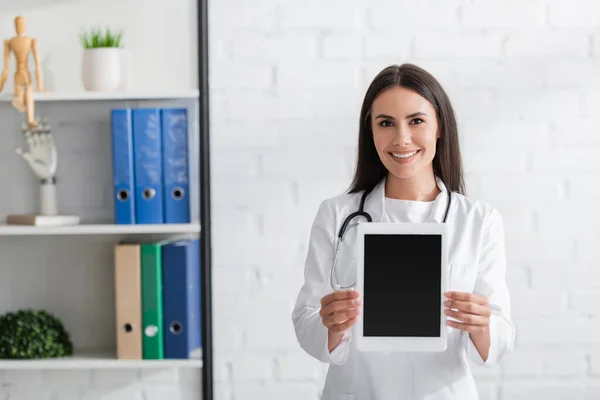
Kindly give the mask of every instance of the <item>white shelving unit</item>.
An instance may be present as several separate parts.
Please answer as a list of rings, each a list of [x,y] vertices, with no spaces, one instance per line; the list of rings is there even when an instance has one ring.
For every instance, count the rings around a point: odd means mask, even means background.
[[[84,369],[126,369],[130,368],[141,369],[187,368],[202,368],[202,359],[180,360],[120,360],[116,359],[114,354],[108,353],[83,353],[68,357],[51,359],[31,360],[0,360],[0,370],[61,370]]]
[[[33,97],[35,102],[60,101],[90,101],[113,100],[157,100],[180,99],[192,99],[197,98],[199,94],[199,90],[178,90],[176,91],[153,91],[143,92],[135,91],[106,93],[104,92],[80,91],[34,92]],[[0,101],[9,102],[13,97],[13,93],[0,93]]]
[[[42,235],[111,235],[134,234],[177,234],[200,233],[200,223],[192,223],[190,224],[150,224],[128,225],[102,224],[84,224],[68,226],[35,226],[13,225],[0,225],[0,236],[10,236],[23,235],[27,236]]]
[[[62,240],[83,240],[84,250],[76,249],[72,252],[88,251],[97,247],[105,249],[114,241],[121,240],[128,236],[137,237],[144,235],[175,238],[181,236],[198,235],[201,231],[201,224],[197,220],[187,224],[142,224],[124,225],[100,222],[83,222],[77,225],[63,226],[37,226],[0,224],[0,239],[9,240],[10,246],[16,243],[12,238],[20,237],[24,240],[30,239],[35,240],[53,240],[40,252],[48,251],[48,247],[58,244],[60,249],[69,247]],[[75,347],[73,356],[38,360],[12,360],[0,359],[0,370],[49,370],[147,368],[152,369],[179,368],[203,368],[203,359],[126,360],[117,358],[114,349],[104,352],[86,352]],[[136,92],[136,91],[107,93],[79,91],[75,92],[34,92],[34,101],[39,102],[70,102],[125,101],[166,101],[197,100],[199,94],[199,90],[185,90],[163,91]],[[111,269],[113,265],[105,265],[107,258],[97,261],[93,261],[98,268],[93,272],[86,272],[91,264],[86,264],[80,270],[78,265],[68,266],[78,276],[72,279],[89,279],[81,274],[94,273],[104,268]],[[60,261],[48,258],[49,268],[43,272],[58,273],[53,269],[68,260],[81,261],[81,257],[70,258],[58,249],[53,255],[59,255]],[[8,106],[13,97],[11,93],[0,93],[0,106]],[[72,314],[73,318],[86,318],[79,310],[85,310],[86,305],[75,309],[77,314]],[[195,126],[195,111],[191,110],[190,119],[190,132]],[[90,256],[106,255],[100,251]],[[44,308],[44,303],[36,303],[38,308]],[[20,253],[19,257],[29,257],[27,253]],[[83,335],[82,330],[78,327],[79,338]],[[90,335],[90,328],[86,328],[85,335]],[[105,140],[111,140],[109,131]],[[65,290],[69,290],[69,284],[65,284]],[[102,112],[109,106],[103,105]],[[104,300],[99,298],[93,302]],[[87,140],[84,135],[81,140]],[[19,244],[26,247],[28,244]]]

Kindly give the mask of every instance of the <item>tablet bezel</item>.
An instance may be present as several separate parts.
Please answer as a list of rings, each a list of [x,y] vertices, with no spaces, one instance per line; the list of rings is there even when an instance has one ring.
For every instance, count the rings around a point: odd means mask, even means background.
[[[447,260],[448,248],[447,244],[448,240],[446,224],[436,223],[412,223],[360,222],[357,228],[357,244],[356,249],[357,281],[356,288],[362,301],[359,307],[360,311],[353,336],[358,350],[363,351],[371,351],[388,352],[393,351],[434,352],[446,351],[447,346],[447,318],[444,305],[444,293],[447,289],[448,279],[448,265]],[[440,292],[441,296],[440,309],[440,336],[434,337],[363,337],[363,322],[364,304],[369,301],[364,292],[364,247],[365,237],[369,234],[441,234],[441,279]]]

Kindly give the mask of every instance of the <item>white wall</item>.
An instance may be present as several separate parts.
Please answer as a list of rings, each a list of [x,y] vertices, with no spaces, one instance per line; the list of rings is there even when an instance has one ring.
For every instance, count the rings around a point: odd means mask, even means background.
[[[516,351],[498,368],[476,372],[482,400],[589,399],[600,397],[600,271],[597,267],[598,215],[600,156],[600,7],[596,1],[547,1],[265,0],[221,0],[212,2],[210,38],[214,54],[211,60],[213,172],[215,317],[219,387],[236,399],[316,399],[322,383],[323,367],[304,354],[295,341],[289,313],[301,283],[308,231],[320,200],[346,189],[351,175],[360,104],[366,88],[374,74],[389,63],[414,62],[428,69],[444,84],[457,108],[470,195],[497,205],[505,218],[508,249],[508,279],[518,331]]]
[[[596,305],[600,300],[600,274],[595,250],[600,231],[594,226],[599,216],[593,207],[599,201],[600,139],[596,132],[600,120],[600,7],[589,1],[510,1],[258,0],[215,0],[210,3],[211,97],[211,128],[213,187],[215,370],[218,399],[317,399],[325,368],[301,352],[293,334],[289,313],[300,285],[308,233],[318,202],[347,188],[351,175],[359,109],[364,91],[374,74],[389,63],[414,62],[433,72],[446,87],[457,109],[471,197],[483,198],[499,207],[505,219],[509,257],[508,276],[517,328],[517,350],[497,369],[476,372],[482,399],[498,400],[545,399],[591,399],[600,396],[600,322]],[[76,34],[81,25],[110,22],[125,25],[136,56],[136,87],[195,87],[195,37],[190,0],[152,2],[158,9],[140,6],[141,1],[29,0],[3,6],[3,36],[11,36],[13,14],[25,12],[30,33],[40,38],[49,83],[53,88],[78,89],[79,52]],[[0,380],[5,394],[18,383],[42,382],[42,387],[91,378],[77,373],[65,377],[7,373]],[[180,379],[169,374],[153,381],[162,387],[149,394],[176,393]],[[183,42],[191,51],[174,52],[163,34]],[[140,376],[109,376],[136,385]],[[111,399],[135,398],[116,391]]]
[[[59,90],[63,91],[82,90],[81,75],[81,59],[83,50],[79,40],[79,34],[92,28],[108,28],[124,31],[122,44],[133,52],[134,73],[132,85],[134,90],[186,89],[197,88],[197,63],[196,0],[127,0],[123,1],[115,0],[100,1],[88,0],[20,0],[16,2],[3,2],[0,12],[0,35],[5,40],[15,35],[14,16],[24,15],[26,19],[26,34],[38,40],[45,84],[48,90]],[[5,91],[12,91],[12,82],[8,81]]]

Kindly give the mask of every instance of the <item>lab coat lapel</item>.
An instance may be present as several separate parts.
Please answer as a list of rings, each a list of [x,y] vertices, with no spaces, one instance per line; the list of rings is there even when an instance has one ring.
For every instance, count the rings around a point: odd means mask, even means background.
[[[384,212],[385,198],[385,183],[386,179],[384,178],[376,185],[366,198],[364,207],[366,212],[370,214],[373,222],[389,222]],[[361,222],[368,222],[364,219],[361,219]]]
[[[440,178],[436,176],[436,182],[440,191],[440,192],[434,201],[433,208],[426,222],[433,222],[442,223],[446,209],[448,197],[448,193],[447,189],[445,185]]]

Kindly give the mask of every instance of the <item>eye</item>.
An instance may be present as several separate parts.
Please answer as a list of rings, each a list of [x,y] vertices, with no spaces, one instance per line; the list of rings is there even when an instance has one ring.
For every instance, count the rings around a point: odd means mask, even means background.
[[[411,120],[411,124],[415,123],[416,124],[420,124],[424,122],[423,120],[419,118],[414,118],[416,119]]]
[[[393,126],[393,123],[389,120],[384,120],[380,122],[379,125],[383,127],[389,127]]]

